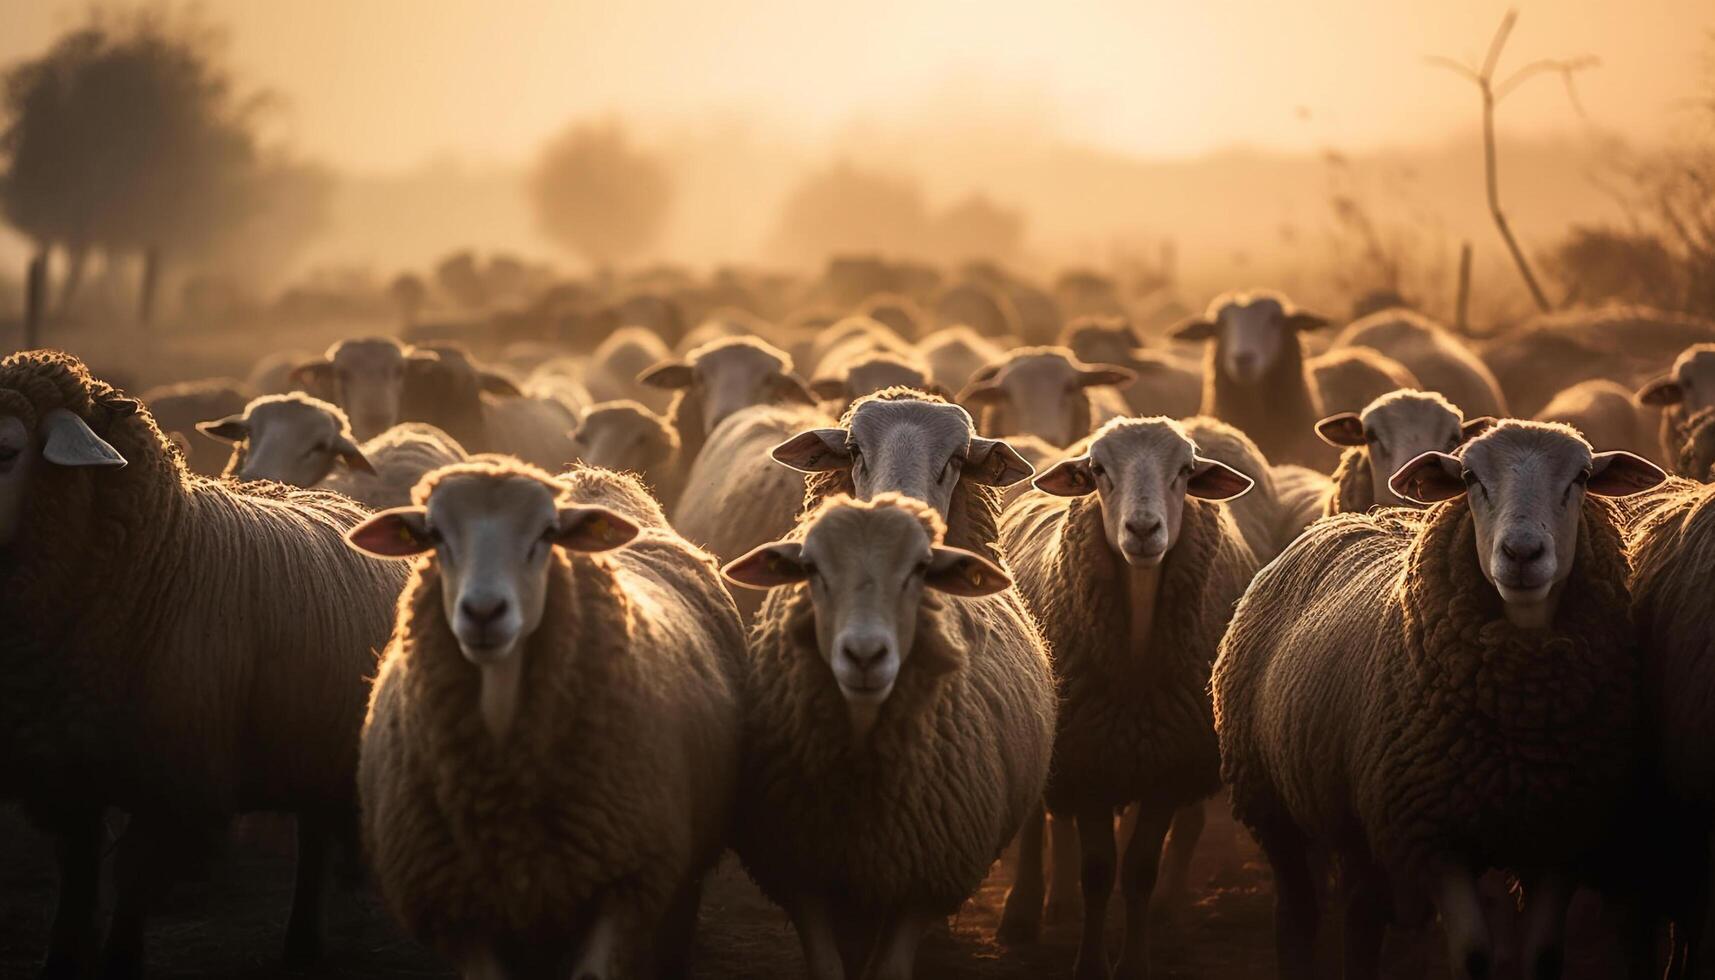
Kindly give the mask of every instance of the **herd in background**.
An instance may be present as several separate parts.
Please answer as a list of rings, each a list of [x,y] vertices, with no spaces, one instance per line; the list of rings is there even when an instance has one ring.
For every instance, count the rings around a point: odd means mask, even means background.
[[[1229,292],[1158,338],[1111,314],[1061,320],[1049,294],[1022,281],[852,295],[822,281],[797,313],[706,310],[695,328],[666,296],[617,299],[574,333],[350,338],[317,356],[270,354],[245,382],[192,382],[128,397],[64,353],[16,352],[0,367],[0,793],[55,837],[59,882],[44,975],[142,972],[146,917],[162,888],[245,811],[297,814],[297,882],[284,947],[289,966],[316,962],[330,870],[361,852],[396,920],[471,978],[670,976],[687,969],[703,877],[728,848],[797,930],[811,978],[910,978],[920,938],[971,897],[1009,842],[1020,842],[999,938],[1018,945],[1082,907],[1076,978],[1148,977],[1151,902],[1183,904],[1205,806],[1223,790],[1275,870],[1280,975],[1312,977],[1323,900],[1342,902],[1344,976],[1376,977],[1384,933],[1440,916],[1455,977],[1487,978],[1511,955],[1536,979],[1559,976],[1571,896],[1586,888],[1609,905],[1632,976],[1715,975],[1707,947],[1715,771],[1709,580],[1715,547],[1715,324],[1631,307],[1559,314],[1474,346],[1414,311],[1386,308],[1339,329],[1276,292]],[[1480,894],[1490,869],[1515,877],[1521,893],[1516,950],[1500,950]],[[115,858],[112,923],[98,915],[109,807],[130,815]],[[1109,955],[1106,911],[1117,883],[1124,913],[1117,960]]]

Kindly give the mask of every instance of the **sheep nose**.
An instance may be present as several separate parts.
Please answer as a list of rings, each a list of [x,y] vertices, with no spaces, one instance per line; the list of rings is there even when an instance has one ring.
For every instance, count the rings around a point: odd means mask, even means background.
[[[842,655],[860,669],[867,669],[876,665],[885,658],[887,651],[886,642],[877,636],[843,639],[841,647]]]
[[[501,618],[508,610],[507,599],[499,598],[475,600],[470,598],[466,598],[460,601],[460,612],[474,625],[485,626]]]
[[[1127,532],[1138,538],[1147,538],[1153,535],[1161,526],[1160,518],[1149,517],[1151,518],[1135,518],[1126,520],[1124,526]]]
[[[1255,352],[1241,352],[1234,355],[1234,365],[1241,372],[1247,373],[1257,366],[1258,356]]]
[[[1501,549],[1504,556],[1513,561],[1523,563],[1531,562],[1541,557],[1545,551],[1545,543],[1539,538],[1509,538],[1502,541]]]

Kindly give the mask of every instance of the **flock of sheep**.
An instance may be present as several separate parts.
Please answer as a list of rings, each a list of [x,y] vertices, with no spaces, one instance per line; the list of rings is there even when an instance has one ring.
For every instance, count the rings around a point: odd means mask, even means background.
[[[150,902],[243,811],[297,815],[297,880],[284,949],[289,966],[315,963],[331,870],[363,859],[396,921],[470,978],[678,976],[688,969],[703,877],[728,848],[798,931],[809,977],[909,978],[922,937],[962,906],[1011,842],[1020,845],[998,938],[1019,945],[1082,905],[1078,979],[1149,976],[1150,902],[1182,902],[1206,803],[1224,792],[1274,868],[1280,975],[1312,977],[1323,900],[1343,902],[1345,977],[1376,977],[1384,932],[1439,917],[1456,977],[1489,977],[1501,955],[1479,893],[1491,869],[1517,881],[1519,958],[1533,979],[1559,976],[1569,901],[1586,888],[1613,908],[1635,977],[1661,975],[1658,934],[1672,923],[1668,968],[1703,971],[1715,778],[1709,585],[1715,540],[1715,325],[1643,310],[1599,310],[1542,321],[1476,349],[1420,314],[1384,309],[1315,344],[1328,321],[1271,292],[1229,293],[1155,342],[1113,315],[1059,319],[1041,291],[1021,281],[862,297],[771,321],[718,310],[690,331],[660,296],[625,301],[593,349],[550,337],[477,356],[446,340],[346,339],[321,356],[271,355],[247,383],[198,382],[129,397],[65,353],[29,350],[0,360],[0,791],[55,837],[59,882],[44,976],[81,976],[99,947],[108,975],[139,975]],[[130,817],[115,857],[112,923],[98,922],[108,807]],[[1107,908],[1118,884],[1125,926],[1110,957]]]

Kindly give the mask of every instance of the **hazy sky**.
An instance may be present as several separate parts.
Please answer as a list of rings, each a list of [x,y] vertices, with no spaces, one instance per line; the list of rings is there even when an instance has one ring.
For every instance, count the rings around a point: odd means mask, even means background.
[[[908,116],[924,104],[1006,114],[1018,103],[1069,139],[1149,155],[1185,155],[1238,143],[1289,150],[1432,142],[1475,125],[1478,98],[1468,84],[1422,64],[1431,52],[1477,61],[1506,4],[1489,0],[1105,0],[1099,2],[715,0],[204,0],[205,14],[232,27],[232,60],[244,77],[287,96],[282,128],[299,150],[343,168],[373,172],[403,169],[448,154],[478,163],[525,160],[548,134],[573,116],[617,111],[653,127],[672,127],[712,112],[752,114],[783,132],[818,137],[860,118]],[[1639,139],[1663,138],[1690,119],[1683,102],[1697,84],[1715,15],[1713,0],[1538,0],[1525,3],[1505,64],[1592,51],[1604,62],[1577,82],[1592,123]],[[0,63],[35,53],[83,14],[85,2],[0,0]],[[1503,127],[1520,133],[1580,126],[1557,80],[1541,79],[1503,108]]]

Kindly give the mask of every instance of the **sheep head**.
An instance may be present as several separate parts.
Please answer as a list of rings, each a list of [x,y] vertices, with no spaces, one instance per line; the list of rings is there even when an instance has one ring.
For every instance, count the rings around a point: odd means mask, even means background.
[[[406,378],[407,361],[411,353],[398,340],[382,337],[347,339],[334,344],[323,359],[298,366],[290,373],[290,381],[299,388],[338,404],[348,415],[357,438],[366,441],[398,422]]]
[[[1232,383],[1242,386],[1255,385],[1277,365],[1288,343],[1297,345],[1297,332],[1322,328],[1330,324],[1326,318],[1310,312],[1297,309],[1282,295],[1268,290],[1246,293],[1230,293],[1217,298],[1203,316],[1190,318],[1174,328],[1169,336],[1180,341],[1215,341],[1217,366]]]
[[[1465,497],[1472,515],[1477,556],[1484,576],[1497,589],[1511,621],[1525,627],[1544,628],[1551,622],[1561,588],[1573,570],[1585,494],[1624,497],[1654,487],[1667,477],[1656,465],[1625,451],[1594,452],[1576,430],[1561,424],[1506,420],[1468,443],[1458,457],[1444,452],[1426,452],[1406,464],[1390,479],[1395,494],[1422,505]]]
[[[1232,499],[1249,491],[1254,481],[1226,464],[1197,455],[1197,446],[1178,423],[1165,418],[1113,420],[1102,427],[1091,442],[1087,454],[1058,463],[1036,479],[1034,485],[1043,492],[1070,497],[1098,494],[1105,534],[1111,550],[1133,568],[1157,568],[1179,540],[1187,496],[1216,501]]]
[[[1494,419],[1486,416],[1465,421],[1459,408],[1437,393],[1400,389],[1375,399],[1359,413],[1339,413],[1317,422],[1317,434],[1324,442],[1336,447],[1366,447],[1369,454],[1373,501],[1380,506],[1409,506],[1393,491],[1388,482],[1392,474],[1409,461],[1428,451],[1452,452],[1467,441],[1496,424]]]
[[[792,401],[814,406],[817,400],[804,381],[794,373],[790,355],[754,338],[725,338],[695,348],[683,358],[660,362],[638,376],[638,381],[654,387],[677,390],[698,403],[703,421],[703,436],[713,432],[720,422],[739,410],[756,405]]]
[[[678,447],[678,436],[666,420],[636,401],[618,400],[589,406],[582,411],[571,437],[579,460],[588,465],[623,472],[644,473],[666,461]]]
[[[1637,398],[1642,404],[1658,407],[1681,405],[1687,417],[1708,408],[1715,408],[1715,344],[1697,344],[1688,348],[1679,355],[1669,373],[1648,383],[1638,391]]]
[[[724,568],[727,579],[740,586],[763,589],[809,582],[818,648],[851,713],[854,730],[860,738],[868,733],[915,645],[919,614],[925,588],[957,596],[980,596],[1002,591],[1012,584],[1006,572],[977,554],[939,544],[943,529],[940,519],[924,503],[892,493],[865,503],[835,496],[806,519],[802,540],[778,541],[755,549]]]
[[[1102,385],[1125,387],[1137,378],[1133,371],[1116,365],[1084,363],[1066,348],[1024,348],[1009,355],[1005,360],[979,369],[959,396],[960,403],[983,406],[987,428],[996,435],[1031,435],[1057,446],[1066,446],[1088,434],[1080,429],[1080,421],[1087,424],[1088,416],[1086,388]]]
[[[337,463],[360,472],[374,473],[373,467],[353,439],[345,414],[338,407],[301,393],[287,395],[262,396],[248,404],[243,413],[216,420],[200,422],[196,428],[208,437],[234,444],[234,455],[225,475],[242,480],[269,480],[300,487],[312,487],[328,476]]]
[[[43,413],[34,433],[17,414],[0,414],[0,547],[8,546],[18,533],[33,472],[42,464],[71,468],[93,467],[97,468],[122,467],[128,463],[121,454],[92,430],[83,418],[66,408],[54,408]],[[125,399],[110,399],[109,406],[129,407],[127,413],[136,411],[136,403]],[[5,412],[5,402],[0,400],[0,413]]]

